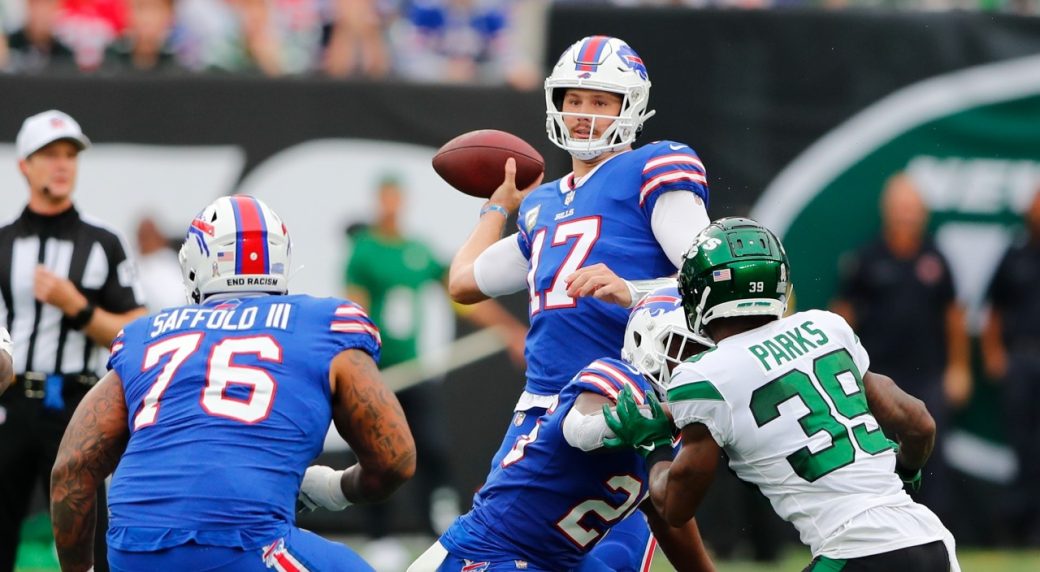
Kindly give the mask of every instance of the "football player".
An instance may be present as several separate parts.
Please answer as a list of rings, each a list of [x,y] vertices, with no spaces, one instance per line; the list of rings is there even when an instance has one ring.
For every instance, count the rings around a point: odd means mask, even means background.
[[[529,433],[566,383],[593,359],[619,354],[630,306],[655,287],[676,283],[674,278],[659,283],[654,279],[674,275],[692,238],[710,222],[706,212],[708,192],[704,165],[690,146],[672,141],[654,142],[633,150],[632,144],[653,112],[648,109],[650,82],[645,65],[633,49],[617,38],[594,36],[581,39],[565,51],[545,82],[548,136],[553,143],[571,153],[573,171],[561,179],[520,191],[515,186],[515,161],[507,160],[505,180],[482,209],[476,228],[457,253],[450,268],[449,291],[455,302],[470,303],[526,289],[529,294],[530,329],[526,339],[527,382],[492,467],[497,467],[519,438]],[[618,570],[637,570],[650,535],[640,518],[632,524],[642,539],[620,551],[628,554],[610,562]],[[501,239],[507,216],[516,213],[519,231]],[[613,550],[607,542],[596,550]]]
[[[251,196],[218,198],[193,220],[179,255],[188,292],[193,303],[134,321],[118,334],[111,348],[110,372],[90,391],[76,411],[60,445],[51,483],[51,511],[58,554],[63,571],[91,569],[94,510],[95,487],[114,470],[109,499],[108,555],[112,570],[372,570],[353,551],[295,527],[295,501],[307,464],[320,453],[331,418],[360,461],[344,472],[316,471],[310,475],[312,494],[335,506],[382,500],[413,474],[415,465],[415,446],[397,399],[381,382],[375,363],[379,355],[379,333],[359,306],[346,300],[286,294],[291,242],[285,226],[273,211]]]
[[[707,343],[688,332],[680,300],[675,287],[654,292],[634,309],[625,333],[624,361],[607,357],[588,364],[565,386],[555,402],[526,435],[518,440],[476,495],[470,512],[457,519],[432,547],[409,568],[409,572],[442,572],[520,570],[549,572],[611,570],[616,568],[588,554],[602,539],[625,533],[611,527],[639,509],[645,514],[632,517],[648,523],[677,570],[704,571],[713,569],[692,518],[674,528],[666,524],[647,499],[647,465],[643,456],[630,448],[606,452],[601,450],[604,437],[612,437],[600,408],[614,404],[621,389],[628,387],[639,403],[667,384],[671,369],[683,358],[704,350]]]
[[[781,242],[768,230],[749,219],[727,218],[715,222],[698,236],[681,267],[680,288],[689,328],[712,339],[718,345],[676,368],[666,390],[674,424],[656,408],[651,420],[637,413],[638,396],[620,395],[616,419],[610,411],[606,421],[618,435],[610,444],[623,442],[657,450],[649,454],[652,502],[669,523],[678,524],[692,517],[715,475],[720,449],[725,450],[735,475],[760,489],[780,516],[794,524],[815,558],[806,570],[959,572],[953,536],[927,507],[913,502],[904,489],[920,486],[921,471],[932,449],[936,426],[922,402],[899,389],[892,379],[869,370],[869,357],[852,330],[839,315],[815,309],[784,317],[790,291],[790,269]],[[681,428],[682,448],[671,461],[673,427]]]

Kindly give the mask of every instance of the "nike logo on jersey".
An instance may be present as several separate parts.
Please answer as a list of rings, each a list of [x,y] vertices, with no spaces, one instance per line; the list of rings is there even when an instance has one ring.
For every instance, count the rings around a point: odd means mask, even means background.
[[[677,150],[682,149],[687,147],[687,145],[679,144],[680,145],[673,144],[669,144],[669,148],[672,150]]]

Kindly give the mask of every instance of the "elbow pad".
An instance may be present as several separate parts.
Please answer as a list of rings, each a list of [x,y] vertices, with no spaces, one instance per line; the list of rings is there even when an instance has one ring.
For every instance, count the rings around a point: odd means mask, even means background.
[[[614,433],[607,426],[603,415],[599,413],[585,415],[572,408],[568,413],[563,422],[563,433],[568,444],[583,451],[591,451],[602,447],[604,439],[615,437]]]

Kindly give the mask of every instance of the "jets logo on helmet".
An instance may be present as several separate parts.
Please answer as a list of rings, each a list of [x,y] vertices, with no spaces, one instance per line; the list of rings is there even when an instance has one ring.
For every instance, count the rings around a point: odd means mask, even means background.
[[[654,111],[648,111],[650,83],[647,70],[642,60],[634,50],[620,39],[604,36],[591,36],[578,41],[564,52],[545,83],[548,138],[556,145],[566,150],[580,160],[591,160],[606,152],[618,151],[631,144],[639,134],[645,121],[653,115]],[[566,89],[584,89],[610,92],[622,96],[622,106],[617,116],[608,116],[564,113],[561,108]],[[611,124],[598,139],[572,137],[563,120],[566,115],[576,115],[596,120],[611,120]]]
[[[679,289],[689,329],[704,336],[704,326],[715,319],[745,316],[772,316],[780,319],[786,311],[790,292],[788,259],[782,245],[773,233],[755,221],[747,218],[731,217],[717,220],[702,231],[686,254],[679,275]]]
[[[713,346],[711,341],[690,331],[687,327],[686,318],[677,287],[658,288],[642,299],[632,311],[626,328],[621,355],[624,360],[631,364],[649,380],[659,398],[664,400],[673,368],[684,360]]]
[[[289,266],[291,242],[286,228],[279,217],[266,205],[254,197],[240,195],[219,198],[200,212],[190,224],[185,241],[180,250],[179,257],[189,298],[197,303],[216,293],[259,292],[282,294],[288,291],[286,272]]]

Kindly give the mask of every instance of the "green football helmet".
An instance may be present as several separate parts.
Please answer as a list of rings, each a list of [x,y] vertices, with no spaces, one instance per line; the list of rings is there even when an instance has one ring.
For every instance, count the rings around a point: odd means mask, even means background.
[[[684,255],[679,277],[679,289],[688,324],[692,332],[705,336],[704,326],[714,319],[745,316],[773,316],[780,318],[785,314],[790,293],[789,263],[782,245],[773,233],[755,221],[747,218],[731,217],[716,220],[701,232]]]

